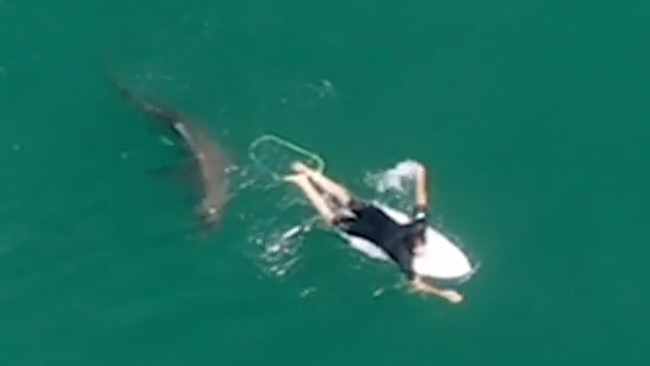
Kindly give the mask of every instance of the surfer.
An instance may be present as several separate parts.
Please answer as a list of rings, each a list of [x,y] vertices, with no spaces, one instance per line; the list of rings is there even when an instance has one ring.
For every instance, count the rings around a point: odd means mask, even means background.
[[[442,289],[435,286],[429,277],[425,278],[414,271],[412,263],[415,257],[423,254],[425,239],[424,235],[427,227],[427,220],[428,198],[426,186],[426,170],[422,165],[418,164],[416,176],[416,191],[414,215],[414,219],[406,225],[402,225],[396,222],[373,204],[354,197],[346,188],[330,179],[321,173],[308,167],[304,163],[296,162],[291,166],[295,173],[284,177],[285,181],[294,183],[299,187],[327,224],[352,236],[360,237],[369,241],[383,250],[399,267],[408,279],[414,290],[423,293],[437,295],[453,303],[460,303],[463,299],[462,294],[450,289]]]

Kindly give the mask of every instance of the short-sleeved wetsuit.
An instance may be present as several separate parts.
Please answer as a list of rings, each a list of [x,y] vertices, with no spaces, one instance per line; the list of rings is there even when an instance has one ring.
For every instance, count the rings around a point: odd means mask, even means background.
[[[415,275],[412,268],[413,250],[417,237],[423,238],[426,228],[426,207],[416,206],[413,221],[403,225],[396,222],[380,209],[373,204],[353,199],[348,207],[355,217],[339,217],[333,222],[336,227],[349,235],[360,237],[369,241],[382,249],[392,260],[398,264],[401,270],[411,281]]]

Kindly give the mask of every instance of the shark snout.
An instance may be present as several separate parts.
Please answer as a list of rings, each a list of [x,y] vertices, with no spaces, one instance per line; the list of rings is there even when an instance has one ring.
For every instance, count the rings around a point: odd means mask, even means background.
[[[215,207],[205,207],[200,214],[203,225],[211,228],[216,226],[220,223],[221,219],[221,213],[219,209]]]

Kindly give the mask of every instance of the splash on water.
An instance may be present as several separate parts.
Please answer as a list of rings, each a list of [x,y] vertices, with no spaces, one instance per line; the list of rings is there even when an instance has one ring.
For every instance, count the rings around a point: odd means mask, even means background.
[[[387,204],[400,210],[406,210],[412,205],[415,189],[415,176],[417,167],[419,163],[411,159],[406,159],[387,169],[374,172],[370,172],[366,174],[363,180],[364,184],[370,188],[375,192],[375,198]]]

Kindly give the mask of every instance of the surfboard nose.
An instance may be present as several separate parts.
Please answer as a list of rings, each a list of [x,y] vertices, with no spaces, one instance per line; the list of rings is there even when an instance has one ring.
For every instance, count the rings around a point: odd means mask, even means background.
[[[441,279],[453,279],[462,278],[472,274],[474,269],[469,259],[461,249],[441,234],[429,228],[427,231],[427,239],[431,245],[427,245],[424,255],[414,258],[413,265],[415,272]]]

